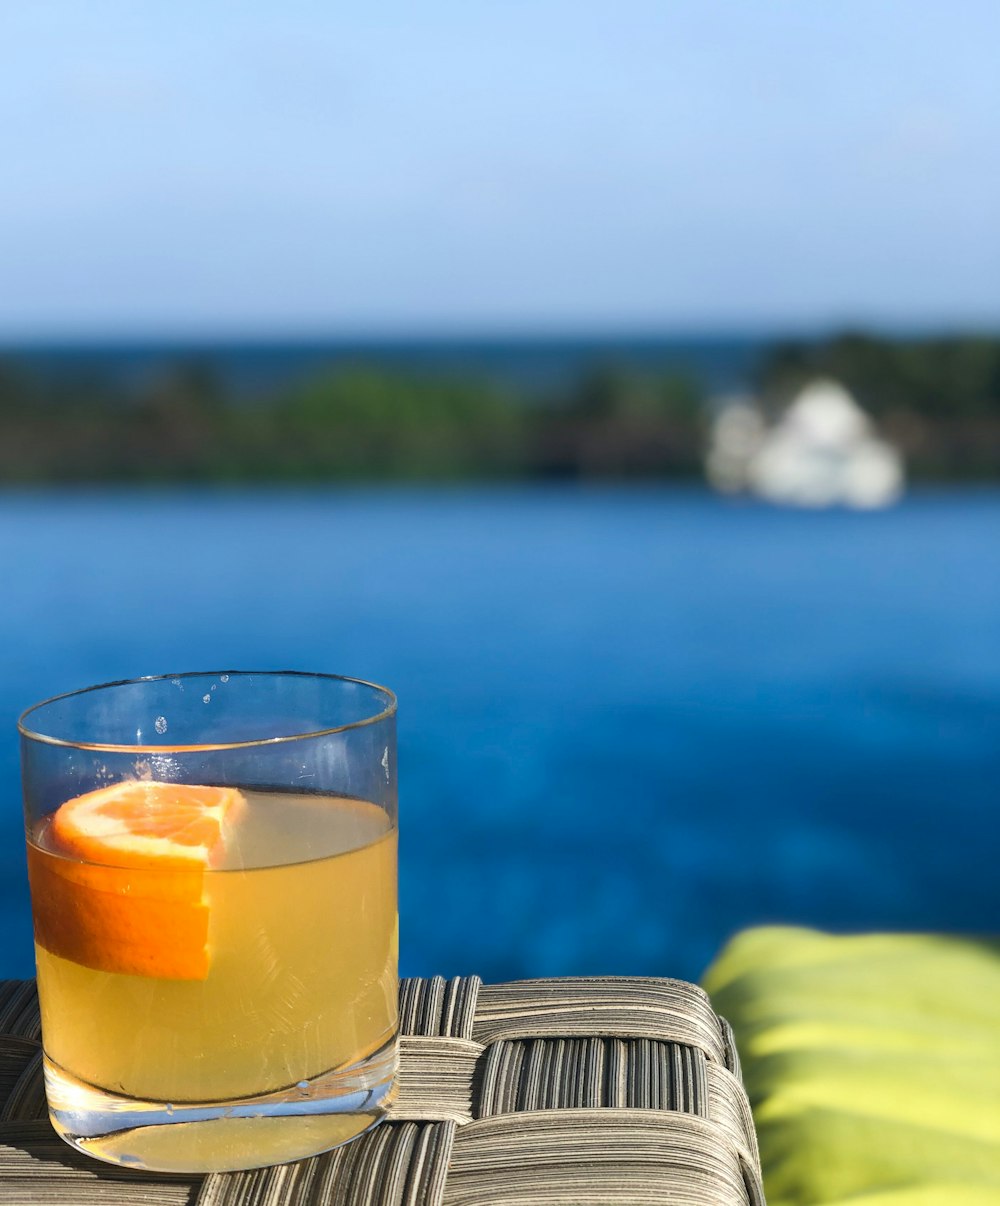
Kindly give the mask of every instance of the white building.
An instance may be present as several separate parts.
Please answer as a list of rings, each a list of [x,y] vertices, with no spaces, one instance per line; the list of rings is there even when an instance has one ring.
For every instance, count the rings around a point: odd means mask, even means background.
[[[718,489],[729,492],[748,490],[772,502],[808,507],[843,506],[867,509],[888,506],[900,497],[904,483],[903,461],[897,449],[877,436],[867,415],[845,389],[833,381],[818,380],[802,390],[777,423],[768,428],[756,406],[742,398],[724,407],[715,420],[706,466],[707,479]]]

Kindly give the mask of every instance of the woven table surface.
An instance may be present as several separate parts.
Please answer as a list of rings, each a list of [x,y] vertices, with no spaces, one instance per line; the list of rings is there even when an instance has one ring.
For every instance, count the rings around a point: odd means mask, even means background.
[[[0,980],[0,1203],[142,1206],[502,1206],[669,1203],[673,1206],[764,1206],[756,1139],[729,1024],[715,1015],[704,992],[692,984],[668,979],[553,979],[484,986],[478,977],[403,980],[400,985],[401,1056],[399,1090],[388,1121],[341,1149],[295,1163],[247,1172],[185,1177],[129,1171],[90,1160],[57,1139],[47,1120],[42,1081],[38,1004],[33,981]]]

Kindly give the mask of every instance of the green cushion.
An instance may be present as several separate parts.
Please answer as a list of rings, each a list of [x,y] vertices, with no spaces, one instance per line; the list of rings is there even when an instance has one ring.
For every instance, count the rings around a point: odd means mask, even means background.
[[[1000,943],[929,935],[873,935],[838,937],[798,928],[770,927],[745,931],[730,942],[703,978],[715,1007],[734,1027],[757,1126],[769,1206],[998,1206],[1000,1202]]]

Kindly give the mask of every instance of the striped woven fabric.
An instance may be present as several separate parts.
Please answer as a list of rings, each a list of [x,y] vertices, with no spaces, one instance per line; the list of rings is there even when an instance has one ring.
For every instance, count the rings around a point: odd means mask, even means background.
[[[142,1174],[93,1161],[62,1144],[48,1125],[43,1094],[37,1001],[32,981],[0,981],[0,1203],[101,1206],[569,1206],[665,1203],[675,1206],[764,1206],[757,1144],[730,1029],[698,987],[680,981],[618,978],[540,980],[489,986],[468,978],[405,980],[400,985],[401,1057],[399,1091],[388,1122],[338,1150],[292,1164],[245,1172],[188,1177]]]

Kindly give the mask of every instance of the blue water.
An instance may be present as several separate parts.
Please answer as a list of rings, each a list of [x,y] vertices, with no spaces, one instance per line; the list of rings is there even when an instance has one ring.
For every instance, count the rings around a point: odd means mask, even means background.
[[[14,722],[19,709],[49,694],[119,677],[192,669],[311,667],[384,681],[400,695],[402,965],[405,973],[478,971],[488,978],[597,972],[697,976],[730,932],[748,924],[777,920],[840,928],[1000,929],[1000,884],[995,870],[1000,828],[1000,493],[926,493],[881,514],[799,513],[724,502],[698,492],[653,488],[461,488],[448,489],[0,494],[0,622],[4,651],[0,698],[0,781],[4,790],[0,855],[0,929],[4,974],[32,973]]]

